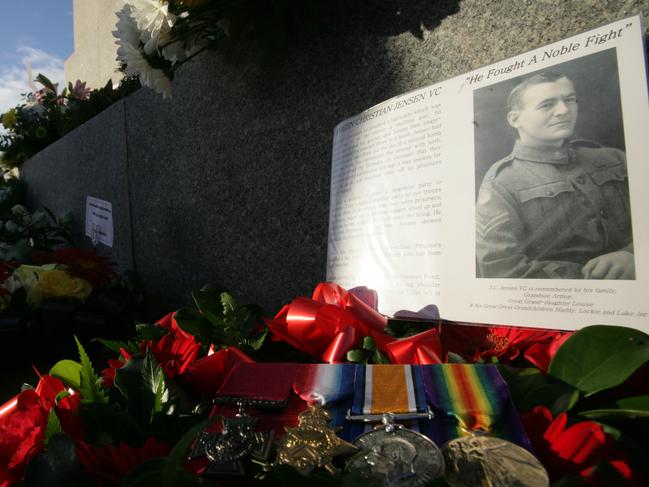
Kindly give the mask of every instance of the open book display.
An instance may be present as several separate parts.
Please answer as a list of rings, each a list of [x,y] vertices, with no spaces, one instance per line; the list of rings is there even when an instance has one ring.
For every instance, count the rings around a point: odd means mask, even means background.
[[[433,303],[439,306],[442,317],[451,320],[575,329],[597,323],[631,326],[649,331],[649,306],[645,298],[649,284],[648,246],[649,224],[641,209],[647,207],[646,193],[649,116],[642,18],[637,15],[449,80],[395,97],[340,123],[334,131],[327,278],[349,288],[363,284],[378,290],[380,311],[390,315],[401,309],[418,309]]]

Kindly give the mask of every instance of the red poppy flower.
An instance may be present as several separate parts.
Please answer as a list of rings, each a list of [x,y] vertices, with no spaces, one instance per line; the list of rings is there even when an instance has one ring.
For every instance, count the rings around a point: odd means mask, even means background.
[[[461,324],[444,321],[440,326],[442,344],[445,353],[452,352],[456,353],[468,360],[474,362],[480,359],[485,360],[495,356],[500,362],[509,363],[522,357],[545,372],[558,347],[573,333],[554,330],[515,327],[495,326],[488,326],[473,324]]]
[[[147,459],[164,457],[168,456],[171,448],[168,444],[160,442],[154,438],[148,438],[142,447],[133,447],[124,443],[114,446],[96,447],[83,442],[78,442],[76,450],[77,456],[86,473],[101,485],[112,485],[119,484],[128,473]]]
[[[67,270],[72,276],[82,278],[89,282],[93,289],[105,287],[111,283],[117,276],[115,269],[115,264],[110,258],[97,255],[95,248],[89,251],[78,248],[67,248],[48,253],[42,252],[34,253],[34,259],[39,263],[57,263],[69,266]]]
[[[530,439],[540,460],[546,468],[552,479],[556,480],[566,475],[579,476],[589,484],[600,485],[596,465],[601,462],[608,462],[629,485],[640,485],[638,477],[634,476],[623,453],[617,450],[614,445],[615,441],[611,436],[605,433],[601,425],[592,421],[584,421],[568,426],[568,419],[566,413],[562,413],[553,419],[549,409],[544,406],[537,406],[530,412],[523,414],[521,418]]]
[[[48,412],[37,393],[32,390],[27,390],[20,393],[16,398],[15,407],[5,408],[8,412],[0,417],[0,467],[0,487],[6,487],[21,479],[29,462],[42,450]]]

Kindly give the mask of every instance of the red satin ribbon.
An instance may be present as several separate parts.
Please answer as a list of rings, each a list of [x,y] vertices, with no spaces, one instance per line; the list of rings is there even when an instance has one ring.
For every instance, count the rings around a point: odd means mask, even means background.
[[[441,356],[441,344],[438,331],[437,329],[430,329],[413,336],[399,340],[393,341],[385,346],[385,350],[392,363],[401,364],[416,364],[421,365],[442,363]]]
[[[235,365],[242,363],[252,363],[255,361],[236,347],[232,346],[225,349],[219,350],[191,363],[183,373],[179,377],[183,383],[195,393],[207,397],[212,397]]]
[[[333,283],[320,283],[316,288],[311,299],[303,297],[296,298],[288,305],[284,306],[274,319],[266,321],[274,339],[287,342],[295,348],[327,363],[337,363],[344,362],[348,351],[357,346],[363,337],[368,336],[373,338],[379,350],[387,354],[393,363],[402,364],[427,364],[440,363],[441,349],[437,330],[430,330],[402,340],[398,340],[384,333],[387,323],[387,319],[357,295]],[[375,296],[366,289],[362,288],[362,294]]]

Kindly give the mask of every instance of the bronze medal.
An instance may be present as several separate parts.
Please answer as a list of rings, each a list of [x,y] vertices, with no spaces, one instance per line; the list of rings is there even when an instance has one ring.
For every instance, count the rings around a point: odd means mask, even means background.
[[[327,411],[312,404],[309,409],[299,414],[299,425],[295,427],[286,427],[286,433],[277,446],[277,458],[275,463],[290,465],[303,475],[307,475],[317,467],[323,468],[333,475],[338,474],[339,470],[332,463],[334,456],[351,454],[357,450],[355,446],[338,437],[336,433],[340,428],[334,429],[328,426],[330,416]]]
[[[457,438],[446,443],[442,449],[446,467],[445,480],[451,487],[470,486],[510,487],[547,487],[549,483],[548,475],[541,463],[527,450],[513,443],[495,437],[473,434],[473,435]]]

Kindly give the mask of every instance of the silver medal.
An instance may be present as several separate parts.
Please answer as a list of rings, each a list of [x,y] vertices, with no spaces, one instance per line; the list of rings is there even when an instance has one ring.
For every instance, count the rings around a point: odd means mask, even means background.
[[[354,441],[354,445],[362,450],[347,461],[346,470],[357,474],[383,486],[396,487],[409,487],[422,486],[444,475],[444,459],[441,452],[434,442],[425,436],[412,430],[404,428],[400,425],[392,423],[390,417],[386,415],[383,425],[372,431],[362,434]]]

